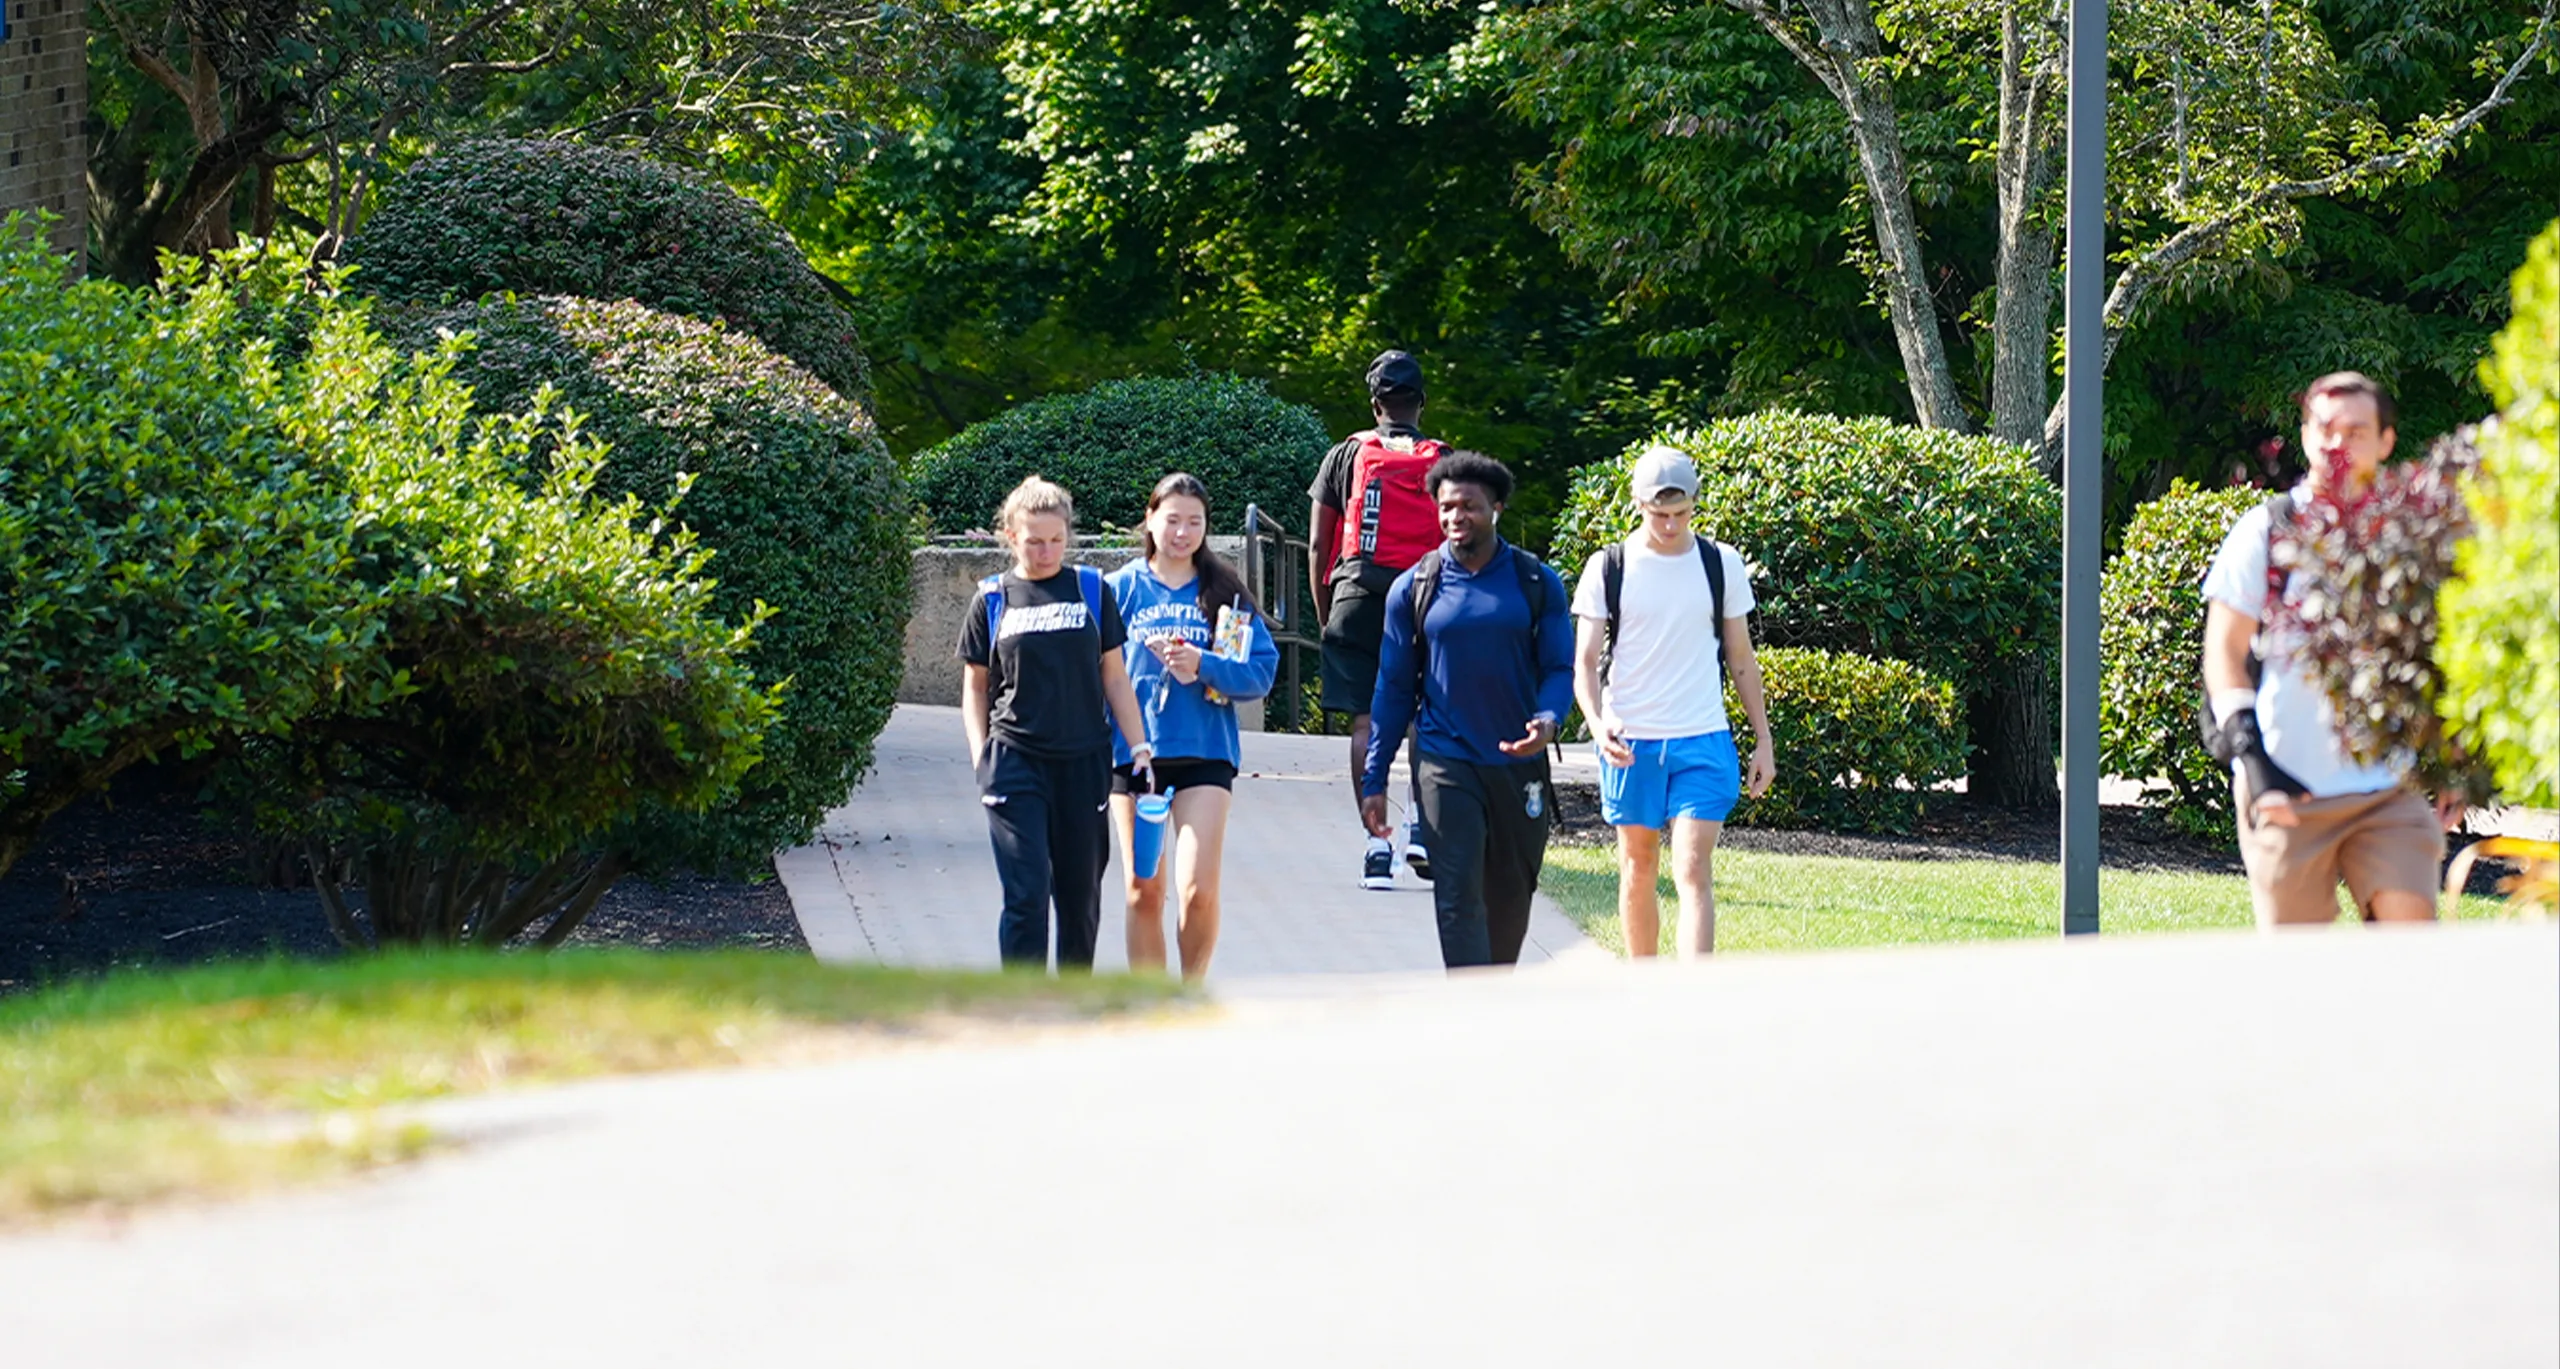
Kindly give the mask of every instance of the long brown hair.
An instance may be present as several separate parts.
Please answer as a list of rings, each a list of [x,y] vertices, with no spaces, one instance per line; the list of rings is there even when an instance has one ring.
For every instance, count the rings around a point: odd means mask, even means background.
[[[1233,605],[1240,614],[1258,612],[1240,576],[1209,548],[1204,525],[1202,541],[1193,558],[1198,587],[1197,600],[1200,611],[1214,626],[1217,608]],[[1205,517],[1211,506],[1205,484],[1192,474],[1177,472],[1165,476],[1152,490],[1145,510],[1150,516],[1167,498],[1190,497],[1200,502]],[[1139,533],[1142,554],[1151,562],[1158,551],[1150,523],[1142,522]]]

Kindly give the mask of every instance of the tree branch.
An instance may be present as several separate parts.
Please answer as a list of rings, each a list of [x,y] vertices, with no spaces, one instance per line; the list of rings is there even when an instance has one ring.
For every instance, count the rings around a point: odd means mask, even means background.
[[[2271,205],[2331,195],[2368,180],[2388,175],[2423,159],[2443,154],[2493,112],[2512,102],[2511,89],[2549,44],[2559,0],[2544,0],[2531,40],[2481,101],[2440,129],[2390,153],[2382,153],[2323,177],[2276,182],[2259,188],[2218,217],[2186,227],[2127,266],[2118,276],[2102,311],[2105,320],[2101,370],[2110,361],[2139,306],[2177,270],[2216,247],[2253,214]],[[2050,473],[2059,468],[2061,435],[2067,418],[2065,399],[2057,399],[2047,416],[2038,453]]]

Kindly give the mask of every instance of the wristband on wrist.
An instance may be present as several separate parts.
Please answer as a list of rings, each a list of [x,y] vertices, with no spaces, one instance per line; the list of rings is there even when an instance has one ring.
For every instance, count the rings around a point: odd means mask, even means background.
[[[1155,755],[1155,748],[1149,743],[1142,742],[1129,747],[1134,764],[1152,761]]]

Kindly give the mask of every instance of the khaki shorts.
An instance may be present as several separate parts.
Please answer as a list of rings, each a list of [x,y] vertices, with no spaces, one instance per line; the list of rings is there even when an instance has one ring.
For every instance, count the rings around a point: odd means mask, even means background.
[[[2433,900],[2444,858],[2445,836],[2428,802],[2406,788],[2321,798],[2296,798],[2293,807],[2301,822],[2292,828],[2252,822],[2246,797],[2234,783],[2240,813],[2239,842],[2259,925],[2330,923],[2337,919],[2336,887],[2343,878],[2359,913],[2370,919],[2373,898],[2383,891],[2403,891]]]

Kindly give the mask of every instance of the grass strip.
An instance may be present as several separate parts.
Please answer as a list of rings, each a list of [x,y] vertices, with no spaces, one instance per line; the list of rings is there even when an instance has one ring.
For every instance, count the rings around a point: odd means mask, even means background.
[[[0,1001],[0,1224],[15,1224],[72,1208],[126,1206],[174,1196],[231,1194],[284,1181],[342,1174],[414,1156],[434,1142],[422,1126],[381,1120],[383,1106],[593,1076],[750,1063],[847,1027],[894,1027],[952,1014],[994,1020],[1071,1020],[1141,1009],[1181,997],[1171,981],[1129,977],[1048,977],[821,965],[802,956],[764,952],[658,953],[603,950],[538,955],[469,953],[390,954],[324,962],[276,960],[123,972]]]
[[[2051,936],[2058,933],[2059,869],[2050,863],[1986,860],[1879,860],[1719,849],[1714,862],[1716,945],[1718,952],[1819,949]],[[2223,874],[2102,870],[2099,882],[2103,933],[2122,934],[2248,928],[2253,922],[2245,878]],[[1541,886],[1593,941],[1624,955],[1624,943],[1616,912],[1616,855],[1610,847],[1550,847]],[[1676,892],[1667,876],[1657,880],[1662,914],[1661,952],[1672,954]],[[2449,909],[2449,916],[2466,919],[2500,916],[2500,901],[2465,896]]]

